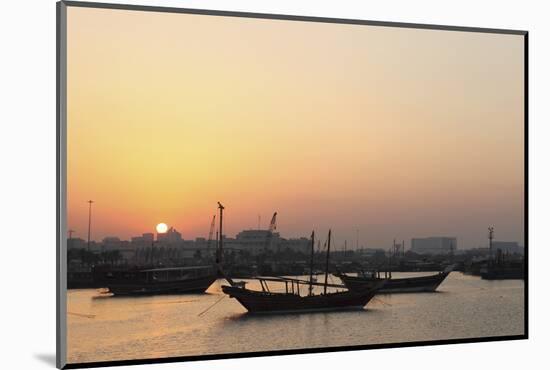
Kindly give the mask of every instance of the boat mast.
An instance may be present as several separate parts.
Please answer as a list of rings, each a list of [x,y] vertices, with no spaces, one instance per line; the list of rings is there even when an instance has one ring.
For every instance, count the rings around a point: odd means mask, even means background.
[[[228,281],[231,286],[235,286],[235,282],[228,276],[225,273],[221,267],[221,263],[223,258],[223,211],[225,207],[218,201],[218,207],[220,211],[219,218],[219,230],[217,233],[217,240],[219,233],[218,247],[216,253],[216,265],[218,270],[226,281]]]
[[[327,292],[328,275],[329,265],[330,246],[331,238],[331,231],[329,228],[328,239],[327,249],[326,258],[325,279],[324,286],[324,294],[328,293]]]
[[[211,246],[213,235],[215,228],[215,221],[216,215],[213,215],[213,217],[210,226],[207,244],[207,253],[209,260],[210,258],[211,254]],[[216,237],[216,245],[217,243],[217,235]]]
[[[219,241],[217,253],[216,258],[216,263],[220,265],[221,261],[223,254],[223,229],[222,231],[223,223],[223,213],[224,207],[219,201],[218,203],[218,207],[220,211],[219,220]]]
[[[314,250],[314,231],[312,231],[311,238],[311,248],[310,267],[309,287],[309,295],[311,296],[313,293],[313,270]]]

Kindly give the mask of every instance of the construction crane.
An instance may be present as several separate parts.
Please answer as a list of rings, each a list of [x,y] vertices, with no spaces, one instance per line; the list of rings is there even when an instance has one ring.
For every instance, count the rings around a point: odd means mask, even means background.
[[[276,229],[276,220],[277,212],[274,212],[274,213],[270,222],[269,231],[271,233],[273,233]]]
[[[271,245],[271,241],[275,230],[276,230],[276,222],[277,212],[274,212],[274,213],[270,222],[269,228],[266,237],[266,243],[265,248],[266,250],[270,249]]]
[[[207,254],[210,255],[210,251],[213,235],[215,227],[215,221],[216,215],[213,215],[210,227],[207,244]]]

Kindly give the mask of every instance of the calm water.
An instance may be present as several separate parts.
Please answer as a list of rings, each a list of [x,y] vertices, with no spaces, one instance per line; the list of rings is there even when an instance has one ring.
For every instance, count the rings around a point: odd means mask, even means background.
[[[213,284],[206,294],[119,298],[101,296],[95,289],[70,290],[68,294],[68,363],[242,352],[401,342],[411,341],[523,334],[524,311],[523,307],[524,289],[522,280],[486,281],[454,271],[434,293],[379,295],[369,303],[365,310],[277,315],[249,315],[236,300],[225,297],[220,288],[222,281]],[[428,273],[397,274],[393,277],[423,275]],[[247,284],[252,289],[256,284]]]

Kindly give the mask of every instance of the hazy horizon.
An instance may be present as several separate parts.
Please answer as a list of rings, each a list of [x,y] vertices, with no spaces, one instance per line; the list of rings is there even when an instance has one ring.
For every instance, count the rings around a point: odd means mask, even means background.
[[[261,228],[266,228],[274,211],[278,211],[278,230],[283,237],[308,237],[313,228],[322,239],[331,227],[338,247],[347,239],[349,249],[355,246],[357,229],[361,246],[389,248],[394,238],[410,247],[411,237],[457,236],[459,249],[487,246],[487,226],[495,226],[495,240],[524,241],[524,71],[523,36],[196,15],[68,7],[68,228],[75,230],[74,237],[87,238],[88,200],[93,199],[92,240],[114,235],[124,239],[154,231],[156,223],[164,222],[180,231],[184,239],[206,237],[219,200],[225,207],[224,234],[231,237],[243,229],[256,229],[261,214]]]

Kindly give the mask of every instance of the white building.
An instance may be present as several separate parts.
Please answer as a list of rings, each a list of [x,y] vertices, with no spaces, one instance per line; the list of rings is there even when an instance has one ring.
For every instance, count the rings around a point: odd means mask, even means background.
[[[429,237],[425,238],[411,238],[411,251],[420,254],[443,255],[453,252],[457,249],[457,237]]]
[[[230,246],[234,248],[250,252],[253,256],[267,251],[278,252],[283,252],[288,249],[296,252],[309,253],[310,247],[310,240],[307,238],[291,238],[289,239],[281,238],[279,233],[266,230],[244,230],[237,234],[235,239],[229,240],[224,238],[224,245]]]
[[[234,247],[249,252],[254,255],[261,253],[267,250],[277,251],[277,247],[280,241],[280,237],[279,233],[273,233],[268,230],[243,230],[236,235]]]

